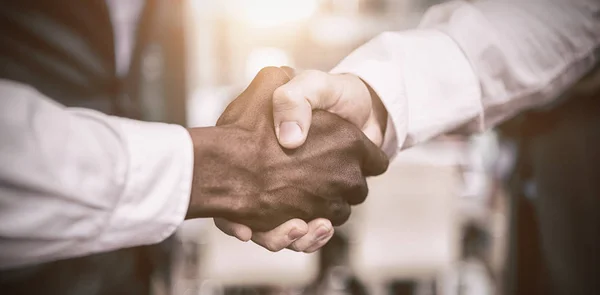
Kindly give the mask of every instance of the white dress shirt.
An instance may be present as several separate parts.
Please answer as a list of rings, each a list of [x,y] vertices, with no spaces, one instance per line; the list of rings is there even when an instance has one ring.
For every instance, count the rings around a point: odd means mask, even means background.
[[[52,101],[30,87],[7,80],[0,81],[0,269],[107,251],[127,247],[157,243],[170,236],[184,219],[189,201],[193,164],[193,153],[191,140],[187,130],[177,125],[143,122],[109,116],[92,110],[67,108]]]
[[[491,1],[454,1],[433,7],[427,11],[418,29],[400,32],[386,32],[360,47],[333,69],[332,73],[352,73],[367,82],[381,98],[388,111],[390,118],[383,147],[388,155],[394,155],[397,151],[427,140],[435,136],[458,129],[469,132],[478,132],[492,127],[524,110],[547,104],[576,82],[598,62],[600,38],[600,0],[519,0]]]
[[[0,80],[0,269],[15,267],[102,252],[133,246],[158,243],[172,234],[184,218],[187,210],[191,186],[193,155],[191,140],[186,130],[181,126],[156,123],[147,123],[109,116],[91,110],[67,108],[47,98],[32,88],[12,81]],[[143,0],[106,0],[114,30],[117,75],[122,77],[127,74],[134,45],[136,27],[144,2]]]
[[[193,150],[190,137],[183,127],[165,124],[141,122],[113,117],[88,110],[67,108],[55,103],[28,86],[0,80],[0,268],[7,268],[112,250],[120,248],[159,242],[174,232],[185,217],[192,181]],[[593,0],[520,1],[452,2],[432,8],[427,13],[420,28],[412,31],[383,33],[348,56],[333,72],[354,73],[370,84],[382,99],[389,113],[390,123],[384,142],[388,154],[462,126],[473,132],[480,131],[512,116],[522,110],[547,103],[576,81],[596,63],[596,52],[600,41],[599,4]]]

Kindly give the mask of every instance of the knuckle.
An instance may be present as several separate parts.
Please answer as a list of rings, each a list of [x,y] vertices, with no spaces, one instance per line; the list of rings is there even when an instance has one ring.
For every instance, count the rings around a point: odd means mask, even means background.
[[[351,132],[351,138],[353,143],[358,146],[363,147],[365,146],[365,136],[363,132],[360,129],[356,128],[352,128],[350,134]]]
[[[285,86],[283,86],[276,89],[273,94],[273,107],[275,111],[284,111],[288,110],[293,109],[300,106],[302,102],[302,96],[296,95],[293,90]]]
[[[273,99],[274,103],[281,103],[287,101],[291,91],[287,85],[285,85],[278,87],[273,93]]]
[[[308,232],[308,225],[303,220],[299,219],[293,219],[289,221],[288,221],[290,228],[290,230],[293,230],[298,232],[302,234],[302,235],[306,235]]]
[[[388,170],[389,166],[389,160],[386,156],[381,162],[379,166],[377,167],[380,169],[378,169],[374,172],[372,176],[375,176],[380,175],[384,173]]]
[[[364,202],[368,195],[368,187],[365,179],[361,175],[357,176],[357,180],[350,185],[348,190],[348,194],[347,201],[352,205],[357,205]]]
[[[349,176],[354,179],[353,180],[346,184],[346,192],[356,193],[360,192],[362,187],[362,183],[360,183],[358,177],[356,176]]]
[[[341,225],[347,221],[350,216],[351,212],[350,205],[347,203],[343,201],[339,201],[331,204],[329,209],[331,217],[329,218],[334,226],[338,226]]]
[[[354,126],[349,126],[345,125],[343,129],[340,130],[340,132],[343,132],[344,136],[347,141],[349,146],[353,148],[362,148],[364,145],[363,136],[362,131],[361,131],[357,128],[349,128]]]

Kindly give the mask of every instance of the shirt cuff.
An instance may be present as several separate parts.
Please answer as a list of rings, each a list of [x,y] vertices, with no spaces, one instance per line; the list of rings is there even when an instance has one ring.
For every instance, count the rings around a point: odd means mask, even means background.
[[[381,34],[352,53],[330,72],[333,73],[349,73],[358,76],[374,90],[382,101],[388,112],[389,121],[382,148],[392,158],[399,149],[406,148],[446,132],[452,131],[472,121],[480,119],[482,112],[480,86],[468,60],[459,47],[449,36],[440,31],[432,29],[423,29],[400,32],[389,32]]]
[[[181,126],[161,123],[149,123],[120,118],[112,118],[120,130],[127,149],[129,160],[124,191],[121,197],[108,221],[108,225],[95,243],[94,252],[157,243],[162,241],[171,235],[183,221],[186,214],[189,203],[193,170],[193,145],[187,130]]]

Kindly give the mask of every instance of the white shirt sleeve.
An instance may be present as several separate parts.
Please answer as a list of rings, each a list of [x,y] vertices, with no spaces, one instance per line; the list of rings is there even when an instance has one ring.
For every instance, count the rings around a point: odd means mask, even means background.
[[[157,243],[170,236],[184,219],[187,209],[191,187],[193,163],[193,148],[188,132],[181,126],[158,123],[149,123],[108,116],[91,110],[66,108],[52,101],[30,87],[10,81],[0,80],[0,269],[8,268],[107,251],[127,247]]]
[[[352,73],[362,78],[381,98],[388,111],[391,131],[386,132],[383,149],[390,155],[402,149],[459,128],[468,132],[482,131],[512,117],[522,111],[549,103],[588,72],[598,61],[600,38],[600,0],[519,0],[491,1],[476,2],[455,1],[432,7],[425,15],[418,29],[408,31],[383,33],[355,51],[333,69],[331,73]]]

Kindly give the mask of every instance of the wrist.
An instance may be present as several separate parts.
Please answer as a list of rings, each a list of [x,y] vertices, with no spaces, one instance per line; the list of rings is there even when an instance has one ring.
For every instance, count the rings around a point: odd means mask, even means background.
[[[252,138],[247,131],[236,128],[224,126],[216,127],[194,128],[188,128],[194,148],[194,164],[191,194],[186,219],[214,217],[233,218],[242,212],[247,205],[241,200],[245,200],[244,195],[253,193],[258,190],[253,189],[252,174],[248,166],[248,160],[253,159],[247,144]],[[247,175],[241,175],[244,171]]]
[[[372,103],[373,113],[378,124],[381,128],[382,135],[385,135],[386,133],[388,118],[388,114],[386,109],[382,101],[374,90],[366,83],[365,84],[369,91]]]
[[[359,77],[352,74],[348,74],[357,78],[363,85],[368,91],[368,95],[367,99],[371,102],[371,110],[372,110],[369,121],[374,122],[379,133],[380,141],[374,142],[377,146],[381,147],[383,143],[387,128],[388,118],[388,113],[382,101],[378,95],[371,86]]]

